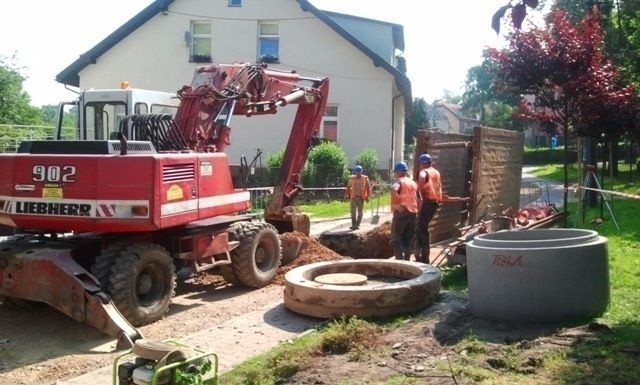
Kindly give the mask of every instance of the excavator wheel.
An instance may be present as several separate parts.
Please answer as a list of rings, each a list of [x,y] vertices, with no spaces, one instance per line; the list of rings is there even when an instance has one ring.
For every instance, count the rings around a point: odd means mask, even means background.
[[[176,273],[172,258],[167,250],[161,246],[153,244],[134,244],[124,248],[114,262],[109,279],[108,291],[121,314],[132,324],[136,326],[147,324],[161,319],[168,310],[176,284]]]
[[[236,276],[232,266],[230,265],[224,265],[219,267],[219,273],[226,282],[230,284],[236,285],[240,284],[240,282]]]
[[[258,288],[268,285],[274,278],[281,261],[281,244],[277,231],[273,225],[262,222],[238,222],[230,229],[230,233],[232,240],[240,241],[240,245],[232,251],[231,256],[233,270],[238,281],[247,287]]]
[[[98,279],[102,290],[107,290],[109,282],[109,277],[111,273],[111,269],[115,261],[126,246],[124,243],[117,243],[110,245],[106,248],[98,255],[96,257],[90,269],[91,273]]]

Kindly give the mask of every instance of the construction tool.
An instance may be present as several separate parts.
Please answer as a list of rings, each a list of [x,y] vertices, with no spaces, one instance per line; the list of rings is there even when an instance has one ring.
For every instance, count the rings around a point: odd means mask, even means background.
[[[377,197],[377,204],[376,213],[377,214],[373,215],[373,207],[372,210],[372,215],[371,224],[377,225],[379,223],[380,215],[379,217],[380,198],[380,194],[378,194]]]

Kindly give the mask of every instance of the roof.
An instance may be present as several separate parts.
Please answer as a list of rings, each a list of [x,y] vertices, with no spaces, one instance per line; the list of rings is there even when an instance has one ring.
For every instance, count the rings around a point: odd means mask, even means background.
[[[56,81],[65,84],[78,87],[80,82],[79,72],[89,65],[94,64],[99,57],[160,12],[167,11],[169,6],[175,0],[156,0],[88,51],[59,73],[56,77]],[[405,98],[405,105],[409,112],[412,104],[411,83],[406,75],[378,55],[331,19],[328,12],[324,12],[318,9],[306,0],[296,0],[304,12],[310,12],[372,60],[374,66],[381,67],[393,76],[398,88]],[[404,39],[402,25],[386,23],[392,25],[394,42],[400,48],[404,48]],[[358,19],[373,21],[369,19],[360,18]]]

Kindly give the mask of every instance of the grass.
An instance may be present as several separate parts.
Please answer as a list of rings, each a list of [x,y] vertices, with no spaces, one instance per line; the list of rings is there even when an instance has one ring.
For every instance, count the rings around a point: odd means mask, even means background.
[[[350,360],[357,361],[365,359],[376,344],[382,329],[379,325],[354,317],[343,317],[330,322],[321,328],[315,333],[311,333],[295,340],[281,345],[267,353],[258,356],[243,363],[230,371],[220,376],[218,385],[274,385],[302,370],[312,366],[314,359],[319,356],[337,354],[348,354]],[[390,320],[391,325],[397,322]]]
[[[640,383],[640,372],[637,368],[640,349],[640,229],[637,222],[640,215],[640,201],[611,197],[612,211],[620,230],[616,226],[607,210],[604,211],[602,224],[591,224],[591,219],[601,217],[601,208],[590,208],[585,211],[585,228],[594,230],[607,238],[610,274],[610,304],[606,312],[599,318],[594,321],[596,325],[603,325],[604,331],[598,333],[598,339],[578,344],[568,351],[562,359],[555,358],[554,363],[556,381],[563,384],[583,383],[594,384],[633,384]],[[605,185],[616,191],[638,194],[638,183],[628,183],[630,177],[626,169],[617,179],[605,178]],[[555,165],[536,171],[536,175],[550,179],[561,180],[561,166]],[[576,212],[574,202],[569,212]]]
[[[604,182],[602,179],[601,170],[597,172],[598,181],[605,190],[610,190],[630,193],[640,195],[640,175],[636,169],[629,164],[619,163],[619,174],[615,179],[608,176],[604,176]],[[564,179],[564,170],[562,165],[548,165],[541,166],[532,173],[541,178],[548,179],[563,183]],[[568,180],[569,184],[574,184],[580,182],[582,185],[583,178],[578,179],[578,165],[574,163],[568,165]]]
[[[308,215],[313,219],[338,218],[348,216],[350,215],[350,204],[349,200],[346,199],[342,200],[337,200],[329,202],[324,201],[315,203],[296,205],[300,210]],[[378,203],[378,197],[372,197],[364,206],[365,215],[369,211],[373,210],[375,212],[377,211]],[[379,200],[379,207],[382,210],[389,205],[390,199],[389,194],[381,194]]]

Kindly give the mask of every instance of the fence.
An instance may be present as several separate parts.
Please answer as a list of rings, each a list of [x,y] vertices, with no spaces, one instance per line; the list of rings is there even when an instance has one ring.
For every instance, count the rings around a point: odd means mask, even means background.
[[[346,186],[342,187],[331,187],[309,188],[304,188],[298,195],[295,200],[297,204],[307,204],[317,202],[329,202],[337,200],[344,199]],[[274,187],[256,187],[247,189],[250,193],[252,207],[252,211],[256,212],[263,211],[267,206]],[[374,184],[372,187],[372,197],[389,192],[389,184]]]
[[[32,140],[52,140],[55,136],[54,134],[55,126],[28,125],[0,124],[0,152],[16,152],[21,142]],[[70,130],[75,132],[75,128],[71,127],[62,128],[67,131]]]

